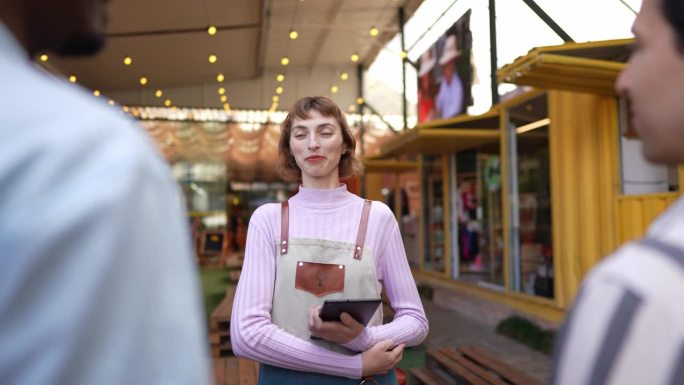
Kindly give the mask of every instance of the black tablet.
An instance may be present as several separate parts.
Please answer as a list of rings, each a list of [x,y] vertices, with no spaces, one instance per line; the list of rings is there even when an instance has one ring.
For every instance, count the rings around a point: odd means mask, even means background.
[[[381,302],[381,299],[343,299],[341,300],[325,300],[323,305],[319,314],[321,319],[324,321],[340,321],[340,316],[342,312],[346,312],[360,323],[366,326],[376,311]]]

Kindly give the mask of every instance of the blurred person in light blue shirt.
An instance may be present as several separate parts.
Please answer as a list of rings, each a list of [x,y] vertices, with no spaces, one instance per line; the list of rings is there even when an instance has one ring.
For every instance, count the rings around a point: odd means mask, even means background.
[[[456,35],[451,34],[446,37],[443,51],[440,57],[439,62],[443,72],[443,76],[435,102],[438,117],[444,119],[455,116],[463,112],[464,94],[464,90],[463,83],[457,72],[455,62],[461,53],[458,49]]]
[[[0,229],[0,385],[83,384],[209,384],[208,351],[198,283],[180,198],[169,169],[140,128],[120,113],[77,86],[44,72],[29,60],[41,51],[65,55],[94,54],[103,44],[108,4],[102,0],[0,0]]]

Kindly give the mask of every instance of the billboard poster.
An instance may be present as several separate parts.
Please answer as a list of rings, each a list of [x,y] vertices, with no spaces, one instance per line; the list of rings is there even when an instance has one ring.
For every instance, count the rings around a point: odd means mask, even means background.
[[[472,105],[472,96],[471,89],[473,74],[473,70],[471,62],[472,38],[470,27],[470,9],[458,20],[427,50],[422,54],[417,64],[418,90],[418,123],[439,119],[446,119],[465,113],[467,106]]]

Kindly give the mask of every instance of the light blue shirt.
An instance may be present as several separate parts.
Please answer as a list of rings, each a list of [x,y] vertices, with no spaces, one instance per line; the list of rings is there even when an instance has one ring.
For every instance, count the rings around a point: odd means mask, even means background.
[[[463,112],[462,110],[464,95],[463,84],[457,73],[454,74],[450,84],[446,81],[445,77],[443,77],[440,85],[439,91],[436,97],[435,102],[438,118],[449,118],[457,115]]]
[[[116,110],[77,86],[49,75],[30,62],[12,35],[0,23],[0,233],[0,385],[209,384],[207,339],[198,281],[178,191],[168,167],[157,153],[142,130]]]

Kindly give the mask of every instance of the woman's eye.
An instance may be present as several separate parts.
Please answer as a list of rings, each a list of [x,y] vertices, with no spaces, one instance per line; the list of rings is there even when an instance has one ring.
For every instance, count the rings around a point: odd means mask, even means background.
[[[324,132],[320,134],[325,137],[329,137],[333,135],[331,132]]]
[[[297,134],[293,136],[297,139],[302,139],[306,136],[303,134]]]

